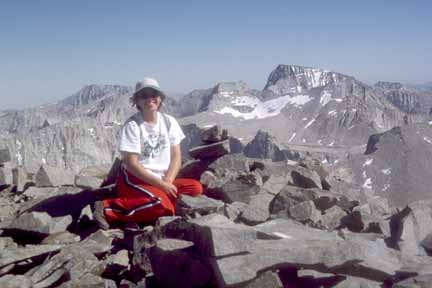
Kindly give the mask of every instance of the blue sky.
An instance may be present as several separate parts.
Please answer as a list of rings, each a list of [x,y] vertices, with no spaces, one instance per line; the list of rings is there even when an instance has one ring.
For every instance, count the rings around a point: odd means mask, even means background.
[[[155,76],[165,90],[173,92],[189,92],[194,89],[211,87],[220,81],[244,80],[253,88],[262,89],[270,72],[279,64],[293,64],[323,68],[347,74],[371,84],[379,80],[419,83],[432,81],[432,1],[403,1],[393,0],[383,1],[197,1],[123,1],[95,0],[81,1],[5,0],[0,2],[0,108],[22,108],[41,104],[67,97],[87,84],[116,84],[131,85],[144,76]]]

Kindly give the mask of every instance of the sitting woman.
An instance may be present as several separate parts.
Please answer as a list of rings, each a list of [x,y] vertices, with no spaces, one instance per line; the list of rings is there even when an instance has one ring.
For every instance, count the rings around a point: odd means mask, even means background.
[[[151,223],[161,216],[175,215],[175,202],[180,193],[195,196],[202,194],[202,186],[198,181],[191,179],[176,179],[181,165],[181,156],[180,143],[185,136],[178,123],[172,116],[159,112],[162,103],[166,97],[156,80],[151,78],[146,78],[136,84],[135,92],[131,98],[132,103],[136,106],[139,111],[128,119],[122,128],[119,148],[122,158],[122,166],[117,181],[118,198],[103,200],[103,209],[106,220],[111,223],[122,222]]]

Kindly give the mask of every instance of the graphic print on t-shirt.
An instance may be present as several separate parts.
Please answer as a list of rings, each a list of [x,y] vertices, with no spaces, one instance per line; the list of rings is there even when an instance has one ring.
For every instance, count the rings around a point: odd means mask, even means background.
[[[158,157],[161,153],[167,146],[167,140],[165,136],[166,135],[159,134],[159,135],[151,133],[144,140],[143,138],[141,150],[142,152],[142,156],[148,158],[153,158]]]

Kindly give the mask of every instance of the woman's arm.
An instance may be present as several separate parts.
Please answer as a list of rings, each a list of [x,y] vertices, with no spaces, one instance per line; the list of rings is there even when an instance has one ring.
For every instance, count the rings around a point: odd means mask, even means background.
[[[171,145],[171,161],[169,166],[163,178],[166,182],[173,183],[180,169],[181,165],[181,153],[180,144],[174,144],[176,145]]]
[[[159,188],[163,190],[168,194],[174,197],[177,197],[177,189],[172,183],[165,180],[160,179],[151,173],[140,164],[138,160],[139,156],[138,154],[126,152],[122,152],[122,158],[124,165],[125,163],[126,168],[130,173],[151,185]]]

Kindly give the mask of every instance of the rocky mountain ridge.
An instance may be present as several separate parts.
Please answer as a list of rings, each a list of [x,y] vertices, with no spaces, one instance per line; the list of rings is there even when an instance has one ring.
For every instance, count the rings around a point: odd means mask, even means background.
[[[214,88],[193,91],[178,101],[168,98],[165,104],[164,111],[177,117],[182,125],[198,123],[200,127],[221,124],[245,145],[250,142],[258,130],[269,132],[286,149],[294,150],[300,147],[315,147],[314,149],[325,151],[365,144],[369,136],[404,124],[425,121],[430,117],[428,111],[430,97],[426,95],[422,99],[417,92],[410,92],[402,87],[382,84],[372,88],[350,76],[321,69],[290,65],[279,65],[270,75],[264,90],[260,91],[249,88],[243,81],[218,83]],[[133,88],[115,85],[98,86],[89,85],[67,99],[48,105],[21,111],[3,111],[0,115],[0,147],[7,147],[11,150],[15,163],[24,165],[34,170],[43,163],[77,171],[93,162],[102,163],[112,160],[116,152],[118,132],[122,124],[135,110],[129,101]]]
[[[202,169],[181,169],[184,176],[198,180],[205,186],[205,195],[194,197],[180,195],[177,201],[176,215],[159,218],[155,223],[112,223],[106,227],[101,225],[100,211],[96,208],[102,199],[117,197],[113,184],[119,165],[118,160],[112,165],[87,167],[74,176],[63,170],[42,166],[35,175],[25,174],[19,167],[12,183],[0,186],[0,281],[0,287],[80,287],[84,286],[107,287],[261,287],[278,288],[287,287],[310,288],[330,287],[415,288],[420,283],[431,283],[432,253],[432,204],[430,200],[409,203],[404,209],[398,210],[385,199],[364,188],[328,172],[319,160],[308,158],[303,160],[274,162],[269,159],[248,158],[240,154],[231,154],[225,129],[214,127],[200,131],[202,144],[189,150],[195,166]],[[10,154],[0,149],[0,172],[9,171]],[[257,139],[270,139],[261,132]]]

